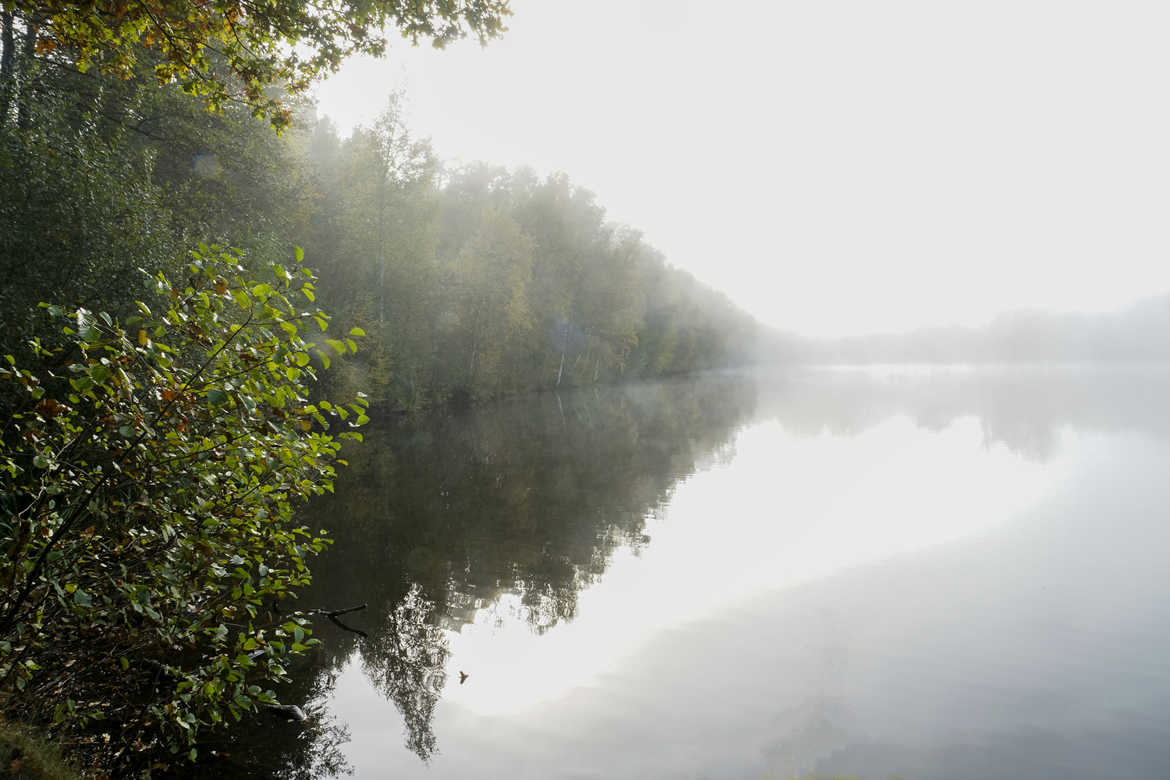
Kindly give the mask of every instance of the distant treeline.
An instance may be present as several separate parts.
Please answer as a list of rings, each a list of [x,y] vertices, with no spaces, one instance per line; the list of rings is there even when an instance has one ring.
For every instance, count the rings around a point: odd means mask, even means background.
[[[1170,362],[1170,295],[1148,299],[1121,311],[1103,314],[1063,313],[1021,311],[1002,315],[986,326],[921,328],[910,332],[821,340],[771,334],[761,337],[764,362],[834,364],[903,363],[1158,363]]]

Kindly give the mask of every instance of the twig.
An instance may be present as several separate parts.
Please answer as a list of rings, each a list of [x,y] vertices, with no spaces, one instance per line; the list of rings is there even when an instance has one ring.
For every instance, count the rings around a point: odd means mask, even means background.
[[[369,604],[363,603],[353,607],[337,610],[316,609],[303,613],[307,615],[322,615],[326,617],[334,624],[340,628],[368,639],[369,635],[364,631],[349,626],[338,619],[339,616],[366,609]]]

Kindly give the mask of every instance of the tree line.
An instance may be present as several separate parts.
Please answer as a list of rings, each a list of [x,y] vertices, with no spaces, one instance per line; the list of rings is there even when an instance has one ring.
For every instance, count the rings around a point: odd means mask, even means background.
[[[327,120],[315,121],[307,137],[308,174],[320,206],[310,208],[312,227],[305,246],[323,273],[322,293],[332,309],[371,333],[371,347],[345,367],[373,396],[405,409],[453,401],[474,401],[532,390],[687,373],[747,362],[755,347],[755,322],[719,294],[672,266],[633,229],[608,222],[595,197],[560,173],[541,178],[529,170],[510,171],[485,164],[446,169],[426,142],[414,139],[402,121],[399,97],[394,97],[372,128],[361,128],[342,141]]]
[[[723,296],[667,262],[635,229],[609,222],[594,196],[559,173],[541,178],[529,170],[511,171],[485,164],[445,166],[427,142],[413,137],[403,121],[400,97],[392,97],[378,121],[341,139],[329,121],[302,104],[280,137],[242,105],[213,114],[179,90],[109,82],[71,71],[58,73],[35,62],[15,69],[33,71],[37,100],[26,112],[24,129],[6,124],[3,175],[10,206],[0,216],[0,269],[9,280],[0,296],[6,346],[16,349],[36,317],[28,301],[50,300],[128,310],[141,287],[139,270],[162,271],[200,241],[241,248],[255,268],[286,260],[297,245],[321,277],[320,293],[327,309],[369,333],[367,350],[344,361],[333,379],[396,408],[416,409],[453,402],[472,402],[532,390],[687,373],[751,362],[756,353],[758,325]]]

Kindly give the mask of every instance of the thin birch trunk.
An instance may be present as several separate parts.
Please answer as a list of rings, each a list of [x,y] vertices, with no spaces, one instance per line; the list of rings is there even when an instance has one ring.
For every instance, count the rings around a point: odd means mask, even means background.
[[[17,101],[18,127],[22,133],[27,130],[31,113],[31,104],[33,97],[33,87],[35,56],[35,46],[37,35],[37,26],[28,20],[23,39],[21,67],[21,82]]]
[[[559,388],[562,379],[565,359],[565,354],[567,347],[568,324],[566,321],[562,327],[562,347],[559,367],[555,387]]]
[[[380,326],[385,324],[385,305],[386,239],[385,233],[386,187],[386,182],[384,178],[379,184],[379,227],[378,231],[379,251],[378,306],[378,319]]]

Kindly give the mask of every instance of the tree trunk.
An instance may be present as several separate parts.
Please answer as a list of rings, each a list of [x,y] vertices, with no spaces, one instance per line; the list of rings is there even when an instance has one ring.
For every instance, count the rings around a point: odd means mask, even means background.
[[[564,367],[565,353],[567,348],[568,330],[568,323],[566,320],[562,326],[562,347],[560,361],[555,387],[559,387],[561,383]]]
[[[11,101],[13,78],[14,41],[13,29],[14,13],[10,11],[4,11],[0,16],[0,61],[0,127],[7,121]]]
[[[474,342],[472,345],[468,374],[468,384],[469,388],[473,385],[475,372],[475,367],[478,350],[478,342]]]
[[[18,127],[22,133],[27,130],[31,111],[31,104],[33,97],[33,88],[35,56],[35,46],[37,35],[37,27],[30,19],[26,24],[26,28],[23,39],[21,66],[21,82],[17,101]]]
[[[386,248],[386,241],[385,228],[386,218],[385,214],[386,208],[386,191],[387,183],[384,176],[378,183],[379,195],[379,215],[378,238],[379,265],[378,282],[378,321],[380,326],[384,326],[385,320],[385,299]]]

